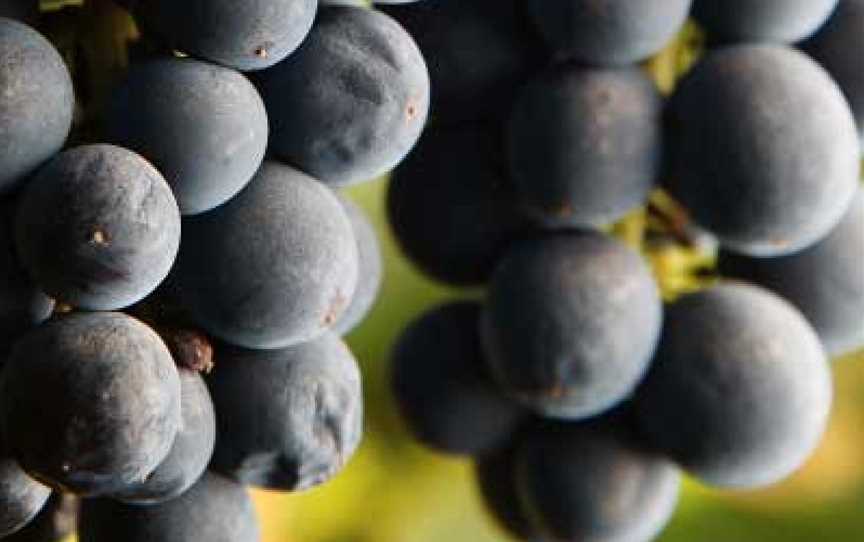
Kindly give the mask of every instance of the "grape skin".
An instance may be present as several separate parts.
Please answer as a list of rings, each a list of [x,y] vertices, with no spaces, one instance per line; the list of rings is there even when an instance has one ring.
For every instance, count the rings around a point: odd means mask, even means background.
[[[692,16],[706,28],[710,37],[723,42],[764,42],[791,43],[808,37],[821,26],[836,8],[839,0],[693,0]]]
[[[198,324],[212,334],[230,343],[249,348],[281,348],[316,338],[333,327],[348,306],[356,288],[358,268],[357,244],[349,220],[335,195],[320,182],[288,166],[267,161],[243,191],[230,201],[214,210],[185,220],[183,242],[174,277],[181,299]]]
[[[725,488],[759,488],[779,482],[801,467],[819,443],[827,425],[833,396],[832,378],[825,352],[815,332],[796,308],[778,296],[763,288],[742,283],[725,283],[704,291],[684,296],[669,307],[660,345],[649,375],[637,391],[635,403],[641,429],[646,439],[705,483]]]
[[[115,542],[121,540],[128,542],[258,542],[261,536],[253,501],[244,487],[216,474],[207,472],[191,489],[178,498],[152,506],[137,506],[118,503],[109,499],[87,499],[83,501],[79,517],[79,541],[84,542]]]
[[[841,220],[857,189],[860,164],[858,134],[851,111],[839,88],[818,64],[802,53],[780,45],[736,45],[709,52],[677,88],[667,109],[668,191],[683,204],[697,223],[716,235],[726,249],[756,257],[778,256],[799,251],[824,237]]]
[[[23,185],[26,178],[45,162],[61,150],[71,129],[75,99],[71,76],[62,58],[52,44],[34,29],[13,20],[0,18],[0,94],[3,98],[0,102],[0,194],[8,194]]]
[[[860,189],[843,219],[825,238],[808,248],[793,254],[777,258],[752,258],[721,250],[718,262],[720,273],[725,276],[751,281],[774,291],[794,304],[815,328],[829,353],[836,356],[864,347],[864,272],[861,267],[864,260],[864,192]]]
[[[481,327],[486,360],[498,384],[509,394],[528,405],[542,416],[575,420],[591,417],[610,409],[629,395],[647,371],[660,333],[662,309],[658,288],[646,265],[638,254],[616,240],[594,232],[569,232],[561,235],[525,241],[515,245],[497,266],[489,287]]]

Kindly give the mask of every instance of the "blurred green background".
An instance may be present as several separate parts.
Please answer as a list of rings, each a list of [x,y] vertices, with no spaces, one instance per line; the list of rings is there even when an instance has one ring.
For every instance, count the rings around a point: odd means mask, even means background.
[[[386,277],[378,303],[369,316],[348,339],[363,369],[367,413],[365,439],[358,453],[342,474],[324,486],[296,496],[256,491],[255,496],[264,528],[263,542],[487,542],[510,540],[486,513],[474,483],[471,462],[431,453],[413,442],[399,418],[388,386],[389,349],[405,324],[429,306],[454,297],[479,295],[477,291],[461,291],[442,287],[419,274],[399,252],[388,229],[384,209],[386,179],[349,190],[349,195],[369,213],[380,235],[385,259]],[[864,355],[859,354],[834,362],[836,397],[830,429],[819,451],[802,471],[785,483],[769,490],[751,493],[716,492],[687,481],[679,508],[660,540],[666,542],[850,542],[864,539]]]

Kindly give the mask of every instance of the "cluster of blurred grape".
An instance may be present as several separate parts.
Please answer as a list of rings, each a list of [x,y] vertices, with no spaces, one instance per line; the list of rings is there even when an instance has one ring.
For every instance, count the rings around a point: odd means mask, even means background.
[[[855,2],[666,2],[537,2],[430,2],[385,8],[415,36],[429,64],[433,83],[432,122],[408,160],[395,170],[388,195],[388,215],[400,247],[421,271],[448,284],[485,286],[480,302],[471,297],[435,307],[408,325],[393,351],[392,382],[400,412],[418,440],[438,451],[473,458],[489,510],[517,538],[531,540],[649,540],[657,536],[673,512],[677,498],[677,471],[664,457],[707,485],[730,489],[757,489],[781,482],[804,464],[823,437],[834,395],[828,360],[864,347],[864,199],[860,186],[861,78],[847,76],[860,61],[863,5]],[[706,30],[706,51],[678,65],[679,42],[647,64],[658,69],[672,56],[671,73],[654,70],[658,86],[673,93],[665,104],[653,83],[633,64],[657,53],[679,32],[689,14]],[[618,233],[653,261],[668,305],[662,309],[655,283],[635,253],[603,232]],[[667,254],[692,257],[699,267],[668,270]]]

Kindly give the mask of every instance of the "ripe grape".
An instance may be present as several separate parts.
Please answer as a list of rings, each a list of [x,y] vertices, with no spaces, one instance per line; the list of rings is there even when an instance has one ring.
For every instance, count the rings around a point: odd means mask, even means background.
[[[683,25],[688,15],[692,0],[665,0],[661,2],[654,0],[530,0],[526,3],[530,14],[556,56],[593,65],[627,65],[643,60],[660,50],[671,40]]]
[[[498,449],[476,458],[474,464],[476,481],[478,485],[482,499],[488,510],[500,525],[515,537],[522,540],[539,540],[539,534],[521,501],[517,488],[515,465],[516,456],[521,440],[517,438]]]
[[[216,410],[217,426],[217,443],[210,468],[244,484],[285,491],[304,490],[323,483],[342,470],[358,446],[362,431],[362,400],[359,368],[347,346],[334,333],[327,333],[315,340],[278,350],[248,350],[223,346],[216,349],[216,367],[207,380]]]
[[[195,214],[209,210],[227,201],[246,185],[262,163],[267,143],[268,127],[264,105],[254,86],[242,75],[233,70],[204,62],[188,59],[169,58],[152,61],[133,67],[123,84],[115,91],[107,112],[107,140],[138,152],[153,163],[171,186],[182,214]]]
[[[705,483],[728,488],[756,488],[776,483],[798,469],[814,450],[825,430],[832,401],[831,375],[823,348],[812,328],[795,308],[778,296],[759,287],[742,284],[724,284],[701,292],[684,296],[669,308],[659,348],[650,373],[636,394],[636,409],[643,432],[652,443]]]
[[[51,494],[50,489],[28,476],[10,455],[3,442],[0,442],[0,539],[4,539],[13,533],[17,532],[32,520],[42,508]]]
[[[498,264],[489,287],[482,323],[486,359],[496,380],[506,391],[544,416],[568,419],[581,419],[602,413],[627,397],[646,372],[660,332],[662,309],[658,288],[641,257],[624,245],[606,236],[591,232],[572,232],[519,243]]]
[[[54,492],[39,512],[25,527],[11,535],[3,538],[3,542],[59,542],[65,539],[75,531],[78,506],[78,498],[72,495]]]
[[[334,326],[333,331],[340,335],[345,335],[354,329],[366,317],[373,306],[378,296],[383,278],[383,262],[378,239],[373,226],[361,208],[347,198],[337,193],[339,199],[351,223],[358,250],[358,276],[357,287],[350,303]]]
[[[5,366],[0,393],[0,408],[8,447],[24,469],[55,489],[86,495],[105,494],[144,480],[167,457],[180,422],[180,383],[170,352],[155,332],[134,318],[118,313],[73,313],[44,324],[30,332],[16,344]]]
[[[214,407],[204,380],[197,372],[179,366],[181,405],[181,421],[170,451],[166,457],[152,473],[142,482],[129,485],[116,492],[111,492],[110,497],[129,504],[151,505],[177,498],[190,488],[203,474],[209,463],[213,453],[216,435],[216,425]]]
[[[322,184],[291,167],[266,161],[253,180],[232,200],[213,211],[185,219],[183,241],[174,279],[182,301],[203,328],[223,340],[249,348],[279,348],[313,339],[333,327],[348,305],[355,290],[358,269],[357,246],[349,220],[335,195]]]
[[[840,90],[824,70],[804,54],[778,45],[741,45],[720,49],[708,54],[679,85],[670,103],[668,129],[669,191],[685,205],[695,221],[719,237],[720,243],[730,250],[753,256],[777,256],[798,251],[821,239],[838,223],[855,194],[859,171],[859,141],[854,119]]]
[[[180,242],[180,214],[170,188],[156,169],[134,152],[118,147],[100,144],[77,147],[59,154],[37,174],[27,186],[17,209],[16,226],[17,248],[23,265],[45,292],[64,302],[89,310],[112,310],[126,307],[140,300],[155,289],[167,275],[175,260]]]
[[[501,155],[503,151],[493,128],[483,125],[465,125],[457,128],[434,126],[425,132],[417,147],[395,171],[391,179],[387,199],[388,216],[399,246],[415,265],[434,279],[453,284],[478,284],[486,281],[500,255],[524,226],[524,221],[516,207],[515,200]]]
[[[82,502],[78,535],[80,542],[189,542],[260,542],[260,532],[253,502],[245,488],[216,474],[207,472],[191,489],[178,498],[151,506],[139,506],[123,504],[107,499],[87,499]]]
[[[424,60],[413,40],[397,22],[382,13],[364,8],[332,6],[322,9],[307,40],[297,53],[285,61],[256,75],[254,79],[265,102],[270,120],[270,151],[277,158],[333,186],[342,186],[369,180],[389,171],[402,160],[416,142],[426,121],[429,98],[429,78]]]
[[[510,116],[507,134],[509,163],[520,202],[538,222],[547,226],[605,225],[616,220],[635,207],[645,203],[658,178],[662,155],[662,101],[654,84],[637,68],[589,68],[565,65],[546,72],[522,88]]]
[[[263,69],[278,63],[296,50],[308,35],[317,11],[317,0],[221,0],[132,0],[133,12],[144,28],[158,35],[172,47],[188,54],[244,71]]]
[[[670,519],[677,505],[680,488],[680,471],[667,459],[647,449],[625,430],[609,422],[601,420],[588,424],[549,424],[526,436],[516,456],[516,482],[521,501],[538,530],[555,540],[580,541],[584,540],[648,542],[656,537]]]
[[[434,308],[413,322],[403,331],[394,348],[392,364],[392,386],[402,415],[415,436],[426,445],[437,450],[453,454],[476,455],[492,450],[508,439],[524,416],[523,410],[497,389],[487,372],[480,345],[479,328],[481,305],[475,302],[454,302]]]
[[[0,94],[3,98],[0,102],[0,194],[6,194],[21,186],[25,179],[62,148],[71,128],[75,98],[70,74],[60,55],[51,43],[30,27],[12,20],[0,18]]]
[[[400,22],[416,41],[428,65],[432,89],[432,120],[451,124],[500,117],[509,107],[515,89],[539,61],[538,56],[528,40],[529,34],[521,27],[520,0],[428,0],[404,5],[382,5],[378,8]]]
[[[808,37],[821,26],[836,8],[839,0],[693,0],[693,15],[706,29],[710,36],[723,42],[768,42],[791,43]]]
[[[864,149],[864,72],[861,68],[861,60],[864,55],[864,0],[841,0],[831,19],[810,39],[802,45],[805,51],[822,64],[837,82],[849,102],[857,121],[863,149]]]
[[[826,237],[810,247],[794,254],[776,258],[751,258],[724,251],[719,255],[719,270],[725,275],[751,281],[774,291],[796,306],[813,326],[830,354],[839,355],[864,347],[864,272],[861,267],[864,260],[864,190],[860,189],[843,220]]]

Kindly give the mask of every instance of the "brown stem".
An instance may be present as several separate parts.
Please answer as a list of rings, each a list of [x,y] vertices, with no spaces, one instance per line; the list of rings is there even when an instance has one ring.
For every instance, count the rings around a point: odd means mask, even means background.
[[[208,337],[203,333],[197,330],[180,328],[165,328],[158,331],[171,352],[178,367],[207,374],[214,368],[213,356],[213,347]]]
[[[679,243],[689,248],[693,248],[697,246],[697,242],[691,234],[689,217],[685,211],[679,207],[669,208],[660,205],[653,201],[649,201],[647,208],[649,215],[660,223],[664,232],[669,234]]]

